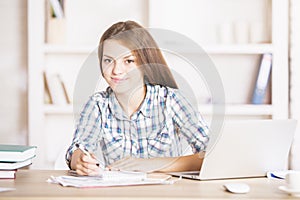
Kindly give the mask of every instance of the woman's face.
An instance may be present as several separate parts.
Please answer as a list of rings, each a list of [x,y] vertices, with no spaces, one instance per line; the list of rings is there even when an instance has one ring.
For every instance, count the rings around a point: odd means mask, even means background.
[[[118,41],[109,39],[104,41],[103,46],[102,67],[104,78],[115,93],[124,93],[131,92],[138,87],[142,87],[144,84],[142,72],[139,68],[136,63],[136,58],[127,47],[121,45]]]

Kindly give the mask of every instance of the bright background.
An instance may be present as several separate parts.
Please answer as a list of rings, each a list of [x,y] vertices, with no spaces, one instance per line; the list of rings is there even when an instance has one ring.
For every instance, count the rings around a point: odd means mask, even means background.
[[[30,29],[35,30],[38,41],[41,28],[45,31],[44,39],[47,57],[43,59],[44,68],[53,72],[61,73],[68,86],[72,89],[77,74],[89,51],[95,48],[102,32],[112,23],[120,20],[133,19],[139,22],[146,27],[163,28],[179,32],[189,37],[201,45],[207,47],[212,53],[211,57],[219,70],[224,82],[227,103],[234,106],[230,107],[232,113],[230,117],[242,119],[247,118],[273,118],[268,106],[254,109],[243,106],[250,104],[251,92],[256,79],[260,57],[257,52],[253,54],[232,53],[237,48],[239,52],[244,49],[240,45],[251,43],[271,43],[271,14],[272,0],[229,0],[225,1],[219,0],[212,1],[200,0],[163,0],[116,0],[112,1],[96,0],[65,0],[65,19],[63,23],[63,30],[55,29],[54,36],[50,37],[50,31],[59,25],[50,23],[49,17],[46,13],[44,28],[39,24],[30,25]],[[70,115],[70,107],[59,108],[48,105],[42,108],[42,114],[38,104],[36,111],[29,111],[28,106],[32,100],[28,100],[28,89],[35,84],[40,85],[41,82],[33,82],[35,73],[29,73],[28,54],[29,49],[28,32],[28,1],[22,0],[0,0],[0,78],[1,82],[0,121],[0,143],[33,144],[29,141],[37,141],[38,148],[46,155],[36,168],[48,168],[44,166],[53,166],[56,158],[62,149],[64,144],[68,144],[72,134],[73,121]],[[278,35],[287,31],[289,39],[289,45],[285,53],[289,55],[288,66],[289,71],[288,102],[289,106],[287,114],[288,118],[300,119],[300,100],[299,65],[300,43],[300,11],[300,3],[296,0],[289,0],[289,21],[286,30],[281,30]],[[36,112],[43,117],[38,126],[42,127],[39,135],[29,133],[29,112]],[[300,169],[300,154],[291,157],[291,166],[296,169]],[[300,152],[299,135],[298,129],[293,152]],[[269,87],[265,104],[270,104],[272,94]],[[31,95],[31,99],[42,98],[37,88],[36,98]],[[71,54],[68,49],[69,44],[76,47]],[[171,57],[168,62],[175,63],[181,62]],[[245,46],[246,52],[251,51],[252,46]],[[198,99],[202,103],[207,100],[205,96]],[[277,94],[278,99],[272,99],[272,101],[282,101]],[[76,49],[84,53],[74,53]]]

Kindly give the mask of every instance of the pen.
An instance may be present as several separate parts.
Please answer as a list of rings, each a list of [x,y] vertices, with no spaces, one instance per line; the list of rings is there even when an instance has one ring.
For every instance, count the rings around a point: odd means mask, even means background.
[[[86,155],[90,158],[92,159],[91,155],[82,145],[77,143],[75,146],[79,149]],[[103,163],[98,159],[96,157],[96,160],[99,162],[95,165],[102,167],[100,168],[105,169],[105,167]]]

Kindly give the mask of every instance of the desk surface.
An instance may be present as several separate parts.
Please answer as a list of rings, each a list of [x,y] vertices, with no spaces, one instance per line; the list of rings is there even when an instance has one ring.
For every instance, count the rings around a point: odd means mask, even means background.
[[[112,187],[102,188],[78,189],[80,188],[63,187],[56,184],[47,183],[46,180],[52,175],[56,176],[65,175],[68,171],[52,170],[54,171],[44,170],[19,170],[16,175],[16,179],[12,180],[0,180],[0,187],[13,187],[17,190],[0,193],[0,199],[29,199],[31,200],[40,199],[106,199],[113,200],[122,198],[122,200],[147,199],[162,199],[166,200],[171,199],[228,199],[294,199],[300,199],[295,197],[290,196],[282,192],[277,187],[285,183],[281,180],[269,180],[265,178],[239,179],[233,180],[203,181],[199,181],[184,179],[172,185],[159,185],[137,186]],[[225,191],[222,187],[223,184],[228,182],[244,182],[250,185],[251,189],[249,193],[245,194],[232,194]]]

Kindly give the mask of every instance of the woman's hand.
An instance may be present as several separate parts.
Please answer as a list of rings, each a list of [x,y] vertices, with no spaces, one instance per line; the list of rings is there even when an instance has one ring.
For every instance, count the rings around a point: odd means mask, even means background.
[[[85,155],[80,149],[78,149],[73,152],[71,162],[71,169],[76,170],[77,174],[82,175],[98,175],[103,171],[100,167],[95,155],[91,153],[90,156]]]

